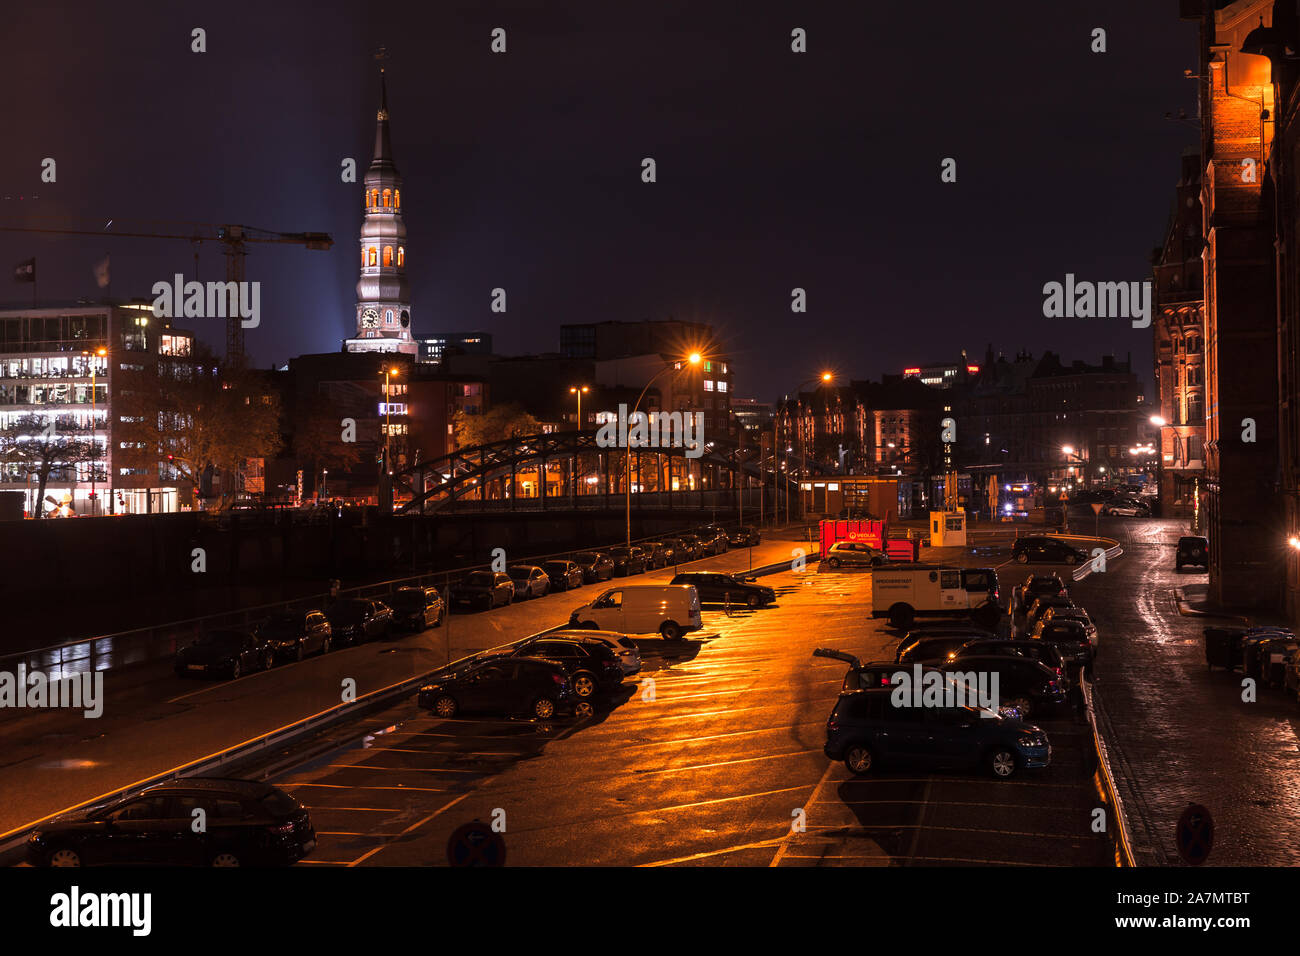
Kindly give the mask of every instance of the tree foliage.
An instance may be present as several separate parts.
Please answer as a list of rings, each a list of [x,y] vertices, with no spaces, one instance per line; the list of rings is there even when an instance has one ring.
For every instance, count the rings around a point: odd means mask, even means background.
[[[8,426],[0,430],[0,461],[8,472],[15,474],[22,479],[34,479],[37,483],[37,498],[36,513],[45,515],[45,492],[51,476],[57,471],[69,473],[60,480],[76,481],[75,465],[96,462],[103,458],[103,450],[100,445],[78,431],[59,431],[58,423],[32,413],[13,419]]]
[[[454,415],[452,423],[457,444],[462,449],[520,436],[540,433],[542,424],[517,403],[506,403],[494,406],[481,414],[468,414],[459,409]]]

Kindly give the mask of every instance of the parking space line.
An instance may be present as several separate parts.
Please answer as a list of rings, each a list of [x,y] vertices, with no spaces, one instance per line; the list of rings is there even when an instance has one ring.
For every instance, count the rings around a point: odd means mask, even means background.
[[[370,786],[364,785],[347,785],[349,786],[331,784],[302,782],[298,783],[282,783],[277,786],[284,787],[310,787],[334,789],[359,790],[397,791],[410,792],[430,792],[435,793],[444,792],[452,792],[445,789],[435,788],[403,787]]]
[[[656,867],[667,866],[747,850],[768,847],[776,844],[781,838],[740,845],[718,850],[704,852],[672,859],[639,864],[638,867]]]
[[[405,772],[479,774],[492,773],[492,770],[476,770],[445,768],[406,767],[384,767],[365,764],[331,764],[327,767],[334,769],[360,769],[376,771]]]
[[[456,805],[470,795],[470,792],[466,792],[422,819],[404,829],[398,836],[405,836],[413,831]],[[391,842],[386,842],[369,851],[361,857],[349,864],[349,867],[355,866],[379,852],[391,844]]]
[[[705,769],[711,769],[766,760],[778,759],[822,752],[822,747],[806,750],[777,754],[764,755],[714,763],[659,770],[631,771],[641,777],[655,775],[688,772]]]

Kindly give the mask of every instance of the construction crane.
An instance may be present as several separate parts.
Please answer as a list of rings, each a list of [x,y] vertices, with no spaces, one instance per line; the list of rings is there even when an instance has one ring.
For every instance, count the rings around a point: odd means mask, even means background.
[[[244,260],[246,243],[298,244],[314,250],[329,250],[334,242],[329,234],[317,232],[283,233],[235,224],[177,223],[173,225],[193,227],[188,234],[180,232],[108,231],[91,229],[0,226],[0,231],[107,237],[167,239],[178,239],[192,242],[217,241],[224,246],[227,282],[241,283],[244,279]],[[226,352],[227,361],[233,365],[243,364],[244,356],[244,329],[237,309],[227,309]]]

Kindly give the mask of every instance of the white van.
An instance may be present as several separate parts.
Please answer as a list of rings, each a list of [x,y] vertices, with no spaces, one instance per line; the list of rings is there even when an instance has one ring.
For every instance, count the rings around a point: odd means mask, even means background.
[[[638,634],[658,632],[666,639],[676,640],[686,632],[702,629],[699,594],[693,585],[629,585],[608,589],[590,603],[575,609],[571,614],[570,627]]]
[[[967,568],[922,564],[895,567],[879,567],[872,571],[872,617],[887,616],[892,627],[906,630],[911,628],[915,616],[930,615],[968,616],[979,628],[994,629],[1001,618],[998,579],[994,568]]]

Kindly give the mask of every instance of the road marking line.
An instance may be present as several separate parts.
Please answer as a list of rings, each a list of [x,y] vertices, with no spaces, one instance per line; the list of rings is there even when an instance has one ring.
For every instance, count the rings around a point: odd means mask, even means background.
[[[808,750],[744,758],[728,761],[723,761],[707,764],[657,770],[641,771],[629,771],[639,777],[654,775],[685,772],[729,766],[766,760],[778,759],[821,752],[821,747]]]
[[[638,864],[639,867],[654,867],[667,866],[715,856],[747,850],[771,846],[775,844],[778,840],[768,840],[754,843],[735,846],[720,850],[709,851],[682,857],[648,863]]]
[[[400,836],[406,835],[441,814],[469,796],[471,792],[466,792],[432,813],[401,831]],[[355,866],[391,845],[391,842],[386,842],[369,851],[361,857],[349,864],[349,867]]]
[[[811,795],[802,808],[806,819],[808,815],[808,808],[819,801],[823,790],[829,782],[833,771],[837,766],[836,762],[831,762],[826,769]],[[796,835],[792,827],[781,839],[777,852],[769,864],[769,867],[779,867],[781,860],[788,851],[790,839]]]

